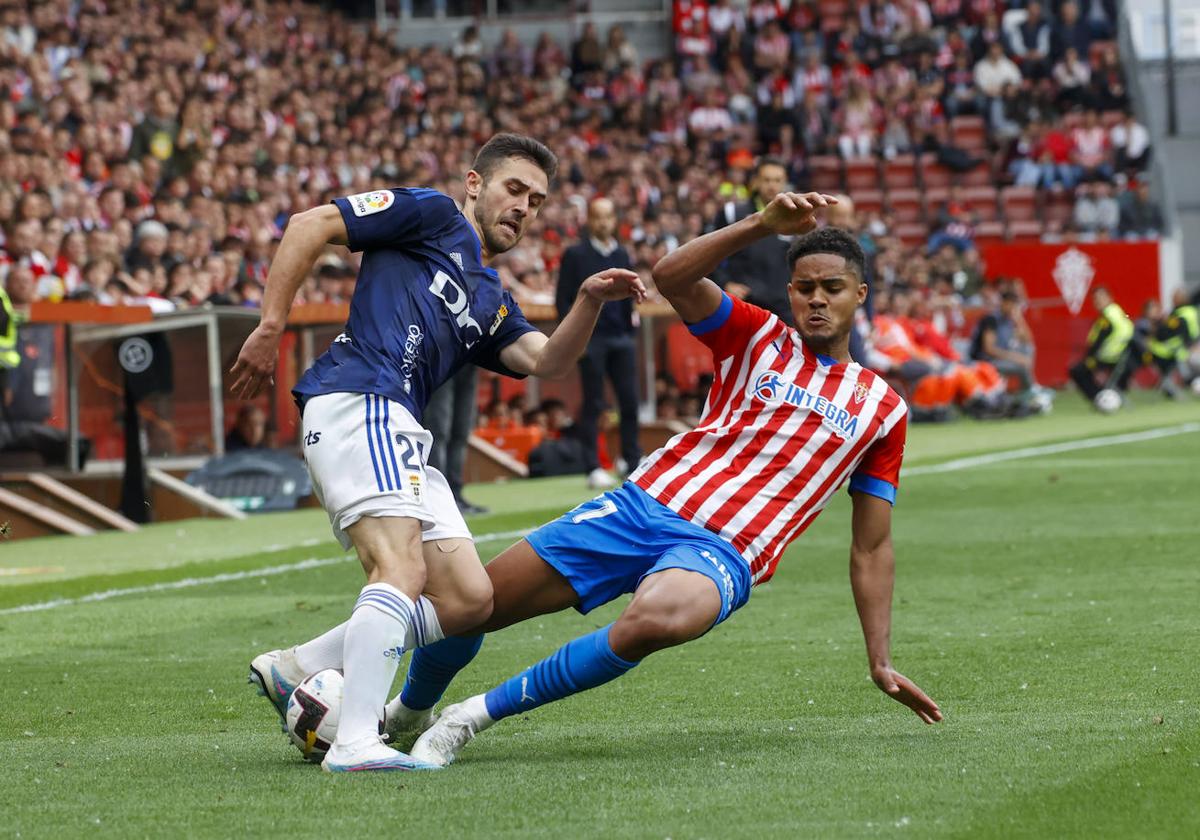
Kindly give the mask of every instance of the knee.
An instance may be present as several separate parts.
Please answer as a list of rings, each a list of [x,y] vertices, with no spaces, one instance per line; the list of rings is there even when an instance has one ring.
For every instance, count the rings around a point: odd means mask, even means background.
[[[493,590],[490,580],[484,575],[481,580],[474,579],[462,582],[454,591],[437,599],[437,609],[443,633],[448,636],[476,630],[485,624],[491,616],[494,608]]]
[[[694,612],[672,611],[644,608],[632,604],[618,620],[610,633],[610,643],[616,653],[624,658],[636,661],[656,651],[682,644],[703,634],[713,622],[706,616],[698,616]]]

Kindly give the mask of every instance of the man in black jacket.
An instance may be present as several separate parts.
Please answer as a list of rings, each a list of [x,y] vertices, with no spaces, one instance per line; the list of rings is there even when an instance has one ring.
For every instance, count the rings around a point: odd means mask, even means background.
[[[584,399],[577,428],[583,445],[589,486],[595,489],[606,489],[616,485],[616,478],[600,467],[597,448],[597,424],[604,405],[604,378],[607,374],[617,398],[620,415],[621,454],[627,471],[632,471],[641,457],[638,439],[636,347],[635,342],[636,322],[632,299],[604,303],[585,355],[578,360]],[[584,280],[598,271],[609,268],[632,268],[630,257],[616,239],[617,219],[613,202],[605,197],[591,201],[588,212],[586,238],[564,251],[557,285],[556,302],[560,319],[569,311]]]
[[[741,299],[774,313],[789,325],[794,325],[786,284],[779,282],[778,278],[790,276],[787,253],[791,237],[771,236],[759,240],[727,259],[718,269],[713,279],[732,297]],[[759,211],[787,187],[788,175],[786,166],[776,158],[764,157],[759,160],[755,168],[751,184],[753,195],[749,201],[740,203],[729,202],[719,211],[713,225],[715,229],[723,228]]]

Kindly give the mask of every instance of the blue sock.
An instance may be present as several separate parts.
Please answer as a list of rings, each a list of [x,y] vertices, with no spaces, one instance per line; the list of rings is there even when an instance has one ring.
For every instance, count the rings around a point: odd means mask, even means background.
[[[638,663],[625,660],[614,653],[609,643],[610,624],[590,634],[578,638],[564,646],[547,658],[489,691],[485,697],[488,714],[495,721],[519,712],[523,712],[606,683],[622,675]]]
[[[433,644],[419,648],[414,651],[400,699],[404,706],[416,710],[428,709],[436,704],[459,671],[472,661],[483,643],[483,634],[463,637],[448,637]]]

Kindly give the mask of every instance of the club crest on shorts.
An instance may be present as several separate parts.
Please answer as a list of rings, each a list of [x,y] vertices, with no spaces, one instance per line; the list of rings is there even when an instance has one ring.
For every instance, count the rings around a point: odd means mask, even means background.
[[[869,391],[869,386],[862,382],[858,382],[855,386],[854,391],[854,400],[856,404],[860,404],[864,402],[868,395]]]

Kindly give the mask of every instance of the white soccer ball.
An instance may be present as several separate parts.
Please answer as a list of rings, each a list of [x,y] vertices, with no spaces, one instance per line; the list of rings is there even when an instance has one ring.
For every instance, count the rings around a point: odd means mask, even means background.
[[[1119,392],[1111,388],[1107,388],[1100,391],[1096,396],[1094,400],[1095,407],[1102,413],[1109,414],[1116,412],[1121,406],[1123,401]]]
[[[337,730],[343,691],[343,675],[339,670],[328,669],[310,676],[303,680],[289,698],[286,714],[287,735],[308,761],[321,762],[334,740]]]

